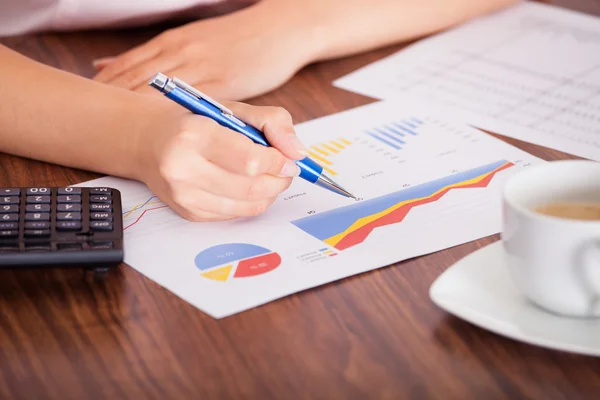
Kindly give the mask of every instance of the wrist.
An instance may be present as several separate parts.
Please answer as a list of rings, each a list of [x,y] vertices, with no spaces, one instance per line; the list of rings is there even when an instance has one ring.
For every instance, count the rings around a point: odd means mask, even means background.
[[[326,51],[325,47],[326,43],[324,39],[326,25],[320,23],[320,17],[312,5],[313,1],[309,0],[298,1],[294,0],[263,0],[241,12],[238,16],[260,24],[259,29],[267,31],[270,39],[274,38],[279,46],[283,46],[293,57],[297,57],[296,62],[300,68],[319,60]],[[263,21],[269,21],[269,26],[265,27]]]
[[[164,138],[169,136],[169,132],[175,132],[178,128],[179,121],[187,111],[183,108],[156,95],[143,95],[139,94],[138,101],[134,106],[136,122],[131,133],[124,143],[131,155],[130,161],[126,167],[130,174],[129,178],[146,182],[148,173],[152,174],[153,167],[156,163],[157,155],[164,143]]]

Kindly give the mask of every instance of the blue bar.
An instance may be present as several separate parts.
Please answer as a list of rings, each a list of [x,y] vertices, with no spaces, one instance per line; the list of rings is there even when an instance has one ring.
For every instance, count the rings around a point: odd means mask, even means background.
[[[421,120],[415,117],[412,117],[411,120],[418,124],[422,124],[425,123]]]
[[[401,121],[413,129],[416,129],[417,128],[417,124],[416,126],[415,124],[405,120],[406,121]]]
[[[318,251],[323,251],[321,252],[328,250],[328,248],[323,248]]]
[[[394,122],[393,124],[397,127],[403,131],[415,136],[418,134],[403,126],[398,123]]]
[[[368,131],[366,133],[372,137],[380,141],[397,150],[400,150],[401,148],[395,144],[392,143]]]
[[[374,128],[378,133],[392,140],[401,144],[405,144],[405,142],[401,140],[397,137],[388,133],[387,133],[381,129],[377,128]]]
[[[385,125],[385,128],[400,136],[404,137],[405,135],[405,134],[394,128],[388,125]]]

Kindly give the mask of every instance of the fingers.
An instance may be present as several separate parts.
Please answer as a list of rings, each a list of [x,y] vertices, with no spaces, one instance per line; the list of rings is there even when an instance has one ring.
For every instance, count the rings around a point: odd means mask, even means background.
[[[94,60],[92,62],[93,67],[99,70],[103,69],[105,67],[115,60],[115,57],[104,57],[106,58],[102,58]]]
[[[161,169],[161,175],[168,181],[175,185],[182,186],[192,189],[199,189],[220,197],[251,202],[266,198],[274,198],[287,189],[292,182],[290,178],[277,177],[265,174],[254,177],[235,174],[224,169],[201,157],[181,155],[173,162],[164,164]]]
[[[149,42],[137,47],[114,58],[112,61],[108,62],[105,59],[96,61],[101,63],[99,64],[104,66],[98,74],[92,79],[104,83],[109,83],[126,72],[145,62],[158,56],[161,51],[161,47],[157,45],[153,40]]]
[[[291,115],[285,109],[278,107],[257,107],[242,103],[232,102],[227,104],[238,117],[262,131],[271,145],[279,150],[282,154],[291,159],[298,160],[302,159],[307,156],[308,152],[306,148],[296,136]]]
[[[252,217],[264,213],[275,200],[275,198],[264,198],[254,201],[246,201],[233,199],[217,196],[211,193],[200,190],[190,190],[187,186],[181,187],[175,186],[171,197],[174,204],[180,209],[185,210],[183,213],[187,219],[195,220],[211,218],[220,220],[243,217]]]
[[[265,198],[274,198],[284,191],[288,189],[292,181],[291,177],[278,177],[265,174],[253,177],[238,175],[225,170],[212,163],[208,163],[204,168],[205,174],[203,174],[203,186],[205,190],[216,195],[233,199],[253,202]]]
[[[222,168],[235,174],[251,177],[255,177],[265,174],[276,176],[292,177],[299,175],[300,170],[293,160],[288,159],[275,148],[262,146],[253,142],[248,138],[236,132],[221,126],[214,122],[205,118],[196,117],[187,121],[183,129],[191,136],[197,138],[196,150],[201,156]]]
[[[158,72],[168,74],[174,69],[178,67],[180,60],[176,57],[162,54],[157,57],[138,64],[121,73],[112,79],[106,81],[107,84],[131,90],[143,86],[148,86],[148,80]]]

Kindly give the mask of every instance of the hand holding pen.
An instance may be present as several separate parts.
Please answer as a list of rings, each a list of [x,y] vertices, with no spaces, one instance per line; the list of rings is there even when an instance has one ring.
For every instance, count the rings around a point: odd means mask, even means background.
[[[239,118],[229,109],[195,88],[176,78],[170,79],[162,73],[158,73],[150,80],[149,85],[162,92],[165,96],[193,113],[212,119],[219,124],[248,138],[260,146],[270,147],[274,144],[252,122],[246,122]],[[346,190],[325,173],[324,168],[308,156],[294,162],[300,169],[299,175],[302,179],[335,193],[347,197],[354,198],[356,197]]]
[[[192,221],[214,221],[253,216],[263,213],[275,200],[279,194],[288,188],[294,176],[299,176],[300,170],[294,161],[304,159],[304,148],[294,135],[294,129],[290,115],[284,109],[273,107],[257,107],[239,103],[228,102],[223,104],[249,123],[263,129],[266,137],[275,147],[258,146],[249,139],[206,118],[201,117],[170,101],[148,95],[150,101],[155,103],[156,108],[152,108],[147,130],[153,136],[145,138],[145,142],[136,144],[144,159],[138,175],[158,197],[170,206],[181,216]],[[160,114],[160,118],[155,118],[155,114]]]

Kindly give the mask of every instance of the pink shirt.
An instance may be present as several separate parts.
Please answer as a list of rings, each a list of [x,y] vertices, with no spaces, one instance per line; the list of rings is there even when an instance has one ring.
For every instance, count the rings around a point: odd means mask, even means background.
[[[188,17],[195,18],[220,14],[232,11],[255,2],[257,0],[0,0],[0,36],[9,36],[44,31],[58,31],[141,26],[175,17]]]

